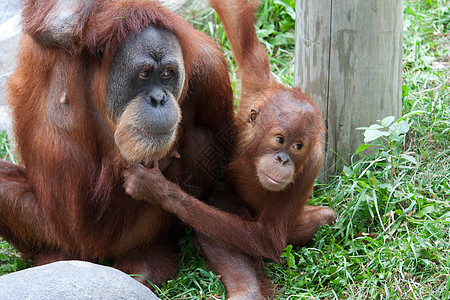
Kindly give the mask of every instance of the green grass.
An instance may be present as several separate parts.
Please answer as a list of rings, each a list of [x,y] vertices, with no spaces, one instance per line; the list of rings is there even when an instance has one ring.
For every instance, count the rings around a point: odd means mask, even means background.
[[[441,0],[405,0],[404,37],[403,118],[397,121],[390,118],[381,121],[379,126],[359,131],[354,134],[365,134],[365,144],[372,147],[355,154],[352,161],[330,184],[317,186],[310,204],[328,205],[340,213],[336,226],[321,228],[310,247],[286,249],[285,256],[291,259],[278,264],[265,260],[266,273],[276,284],[275,299],[449,299],[450,281],[450,118],[449,74],[450,60],[450,15],[448,2]],[[294,23],[292,16],[293,1],[269,0],[261,7],[257,22],[258,32],[268,50],[275,77],[292,86],[293,71]],[[224,289],[217,276],[209,270],[198,255],[189,236],[180,241],[182,249],[179,276],[155,292],[163,299],[224,299]],[[227,41],[216,16],[210,11],[194,23],[213,37],[223,48],[228,60],[235,89],[239,92],[239,82],[236,77],[236,70]],[[0,246],[0,274],[25,267],[11,246],[3,242]],[[3,134],[0,148],[1,156],[10,158]]]

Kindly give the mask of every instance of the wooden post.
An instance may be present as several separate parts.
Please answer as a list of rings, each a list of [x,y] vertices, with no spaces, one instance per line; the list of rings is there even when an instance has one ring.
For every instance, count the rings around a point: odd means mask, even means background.
[[[403,0],[296,0],[296,18],[295,83],[317,103],[322,110],[327,129],[324,162],[323,175],[333,175],[342,164],[338,163],[341,156],[347,161],[363,140],[361,132],[354,130],[358,127],[367,126],[390,115],[399,117],[401,112],[402,40]]]

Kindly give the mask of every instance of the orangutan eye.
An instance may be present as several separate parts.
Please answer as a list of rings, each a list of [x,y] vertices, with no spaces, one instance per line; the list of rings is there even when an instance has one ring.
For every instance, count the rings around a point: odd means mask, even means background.
[[[296,150],[297,150],[297,151],[302,149],[303,148],[303,144],[302,143],[299,143],[295,144],[291,147]]]
[[[176,73],[172,70],[168,69],[169,70],[165,70],[163,74],[162,73],[161,78],[165,79],[169,79]]]
[[[279,135],[278,135],[274,137],[275,141],[280,144],[284,144],[284,137],[283,137]]]
[[[150,71],[148,70],[142,70],[139,75],[139,78],[142,79],[147,79],[150,75]]]

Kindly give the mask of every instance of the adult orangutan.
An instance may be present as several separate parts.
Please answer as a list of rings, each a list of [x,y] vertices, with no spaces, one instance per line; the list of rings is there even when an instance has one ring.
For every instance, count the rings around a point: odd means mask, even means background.
[[[262,275],[254,259],[262,256],[278,260],[287,244],[302,245],[309,243],[319,226],[336,222],[336,214],[328,207],[306,206],[322,161],[322,134],[324,130],[320,112],[312,100],[296,88],[289,88],[277,83],[271,74],[268,56],[257,38],[254,26],[254,15],[257,8],[256,3],[245,0],[210,0],[224,26],[241,73],[242,89],[236,123],[237,135],[234,156],[228,168],[226,183],[217,183],[209,201],[213,208],[188,195],[173,184],[164,184],[165,180],[159,171],[137,166],[126,172],[126,190],[134,197],[161,204],[165,209],[175,214],[198,231],[197,238],[198,244],[215,272],[220,274],[230,299],[263,299],[271,296],[271,284]],[[156,185],[164,188],[155,189]]]
[[[174,243],[180,225],[175,216],[156,205],[134,199],[127,195],[123,187],[122,169],[139,163],[149,164],[158,159],[164,175],[200,199],[205,197],[230,151],[231,138],[227,135],[233,121],[233,102],[227,66],[222,54],[215,44],[180,17],[162,7],[157,1],[141,0],[101,1],[30,0],[25,2],[23,17],[24,34],[16,68],[9,81],[9,103],[12,109],[15,137],[22,167],[0,160],[0,235],[38,265],[64,259],[81,259],[91,261],[112,259],[116,267],[126,272],[143,275],[141,281],[148,279],[157,285],[176,274],[176,251]],[[206,148],[207,154],[198,150]]]

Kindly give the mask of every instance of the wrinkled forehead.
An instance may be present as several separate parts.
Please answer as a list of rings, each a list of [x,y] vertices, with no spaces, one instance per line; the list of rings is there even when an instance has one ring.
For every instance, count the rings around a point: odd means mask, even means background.
[[[116,57],[127,57],[131,60],[135,54],[136,55],[143,54],[152,58],[157,61],[163,58],[169,59],[172,58],[174,59],[182,57],[182,49],[178,39],[174,33],[166,29],[154,26],[150,26],[135,34],[130,36],[129,36],[121,42],[116,53]]]

